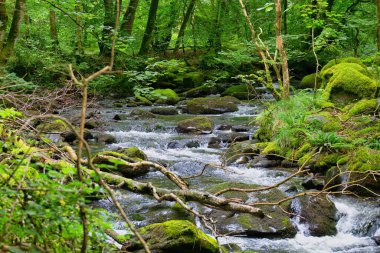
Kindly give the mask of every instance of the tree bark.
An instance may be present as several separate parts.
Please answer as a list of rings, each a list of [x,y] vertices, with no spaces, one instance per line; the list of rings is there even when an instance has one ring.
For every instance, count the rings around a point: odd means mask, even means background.
[[[7,20],[7,15],[6,8],[5,4],[6,0],[0,0],[0,51],[1,51],[5,43],[6,36]]]
[[[83,55],[84,54],[83,43],[83,26],[82,19],[79,13],[81,13],[83,9],[82,3],[78,2],[76,2],[75,7],[76,13],[77,11],[76,20],[77,25],[76,28],[76,51],[79,55]]]
[[[282,79],[283,86],[282,97],[283,98],[288,98],[289,96],[289,85],[290,81],[288,65],[287,56],[282,37],[281,30],[282,24],[281,26],[282,17],[281,0],[275,0],[276,16],[276,45],[277,49],[281,56]]]
[[[111,52],[110,47],[111,49],[111,43],[112,31],[114,27],[115,18],[113,4],[113,0],[104,0],[104,18],[103,25],[102,38],[100,42],[98,43],[99,47],[100,55],[105,57],[109,57],[111,56]]]
[[[135,16],[139,2],[139,0],[130,0],[128,7],[122,21],[120,29],[121,29],[121,36],[130,36],[132,35],[134,20],[135,22]]]
[[[139,55],[146,55],[148,52],[150,47],[150,43],[152,39],[152,36],[156,21],[159,0],[152,0],[151,2],[148,19],[146,26],[146,27],[141,45],[139,52]]]
[[[191,1],[187,9],[179,30],[178,37],[176,41],[174,52],[175,54],[179,52],[178,51],[180,47],[180,45],[183,40],[184,35],[187,24],[195,7],[196,1],[197,0],[191,0]]]
[[[13,54],[16,43],[20,33],[20,30],[25,10],[25,0],[16,0],[14,13],[13,14],[12,24],[11,25],[7,40],[2,49],[0,52],[0,66],[5,66],[10,56]]]
[[[283,21],[283,31],[285,35],[288,33],[287,28],[287,14],[288,4],[288,0],[284,0],[284,6]]]
[[[58,35],[57,31],[56,22],[56,14],[54,10],[50,10],[49,12],[50,28],[50,35],[54,49],[58,49],[59,45]]]
[[[377,28],[377,46],[379,53],[380,51],[380,0],[376,0],[377,14],[377,23],[378,21]]]

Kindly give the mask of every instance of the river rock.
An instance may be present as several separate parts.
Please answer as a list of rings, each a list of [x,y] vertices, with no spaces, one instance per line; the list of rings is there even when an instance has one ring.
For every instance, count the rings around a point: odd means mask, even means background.
[[[117,151],[118,153],[123,154],[131,158],[138,158],[142,160],[147,160],[148,158],[146,154],[143,151],[136,147],[130,147],[128,148],[118,148]]]
[[[156,118],[156,116],[152,113],[148,111],[142,109],[136,108],[131,111],[130,116],[134,118],[135,119],[149,119]]]
[[[302,182],[302,186],[307,190],[315,189],[316,190],[322,190],[324,186],[323,180],[315,178],[307,178]]]
[[[248,134],[232,132],[230,133],[222,133],[218,135],[218,138],[224,143],[232,143],[246,141],[250,139],[250,137]]]
[[[105,133],[99,133],[97,136],[97,140],[99,143],[112,144],[117,142],[116,138],[113,135]]]
[[[66,142],[70,143],[74,142],[77,138],[75,132],[71,131],[66,131],[60,134],[60,135],[63,141]],[[86,140],[90,140],[94,139],[94,135],[89,131],[85,129],[84,134],[84,139]]]
[[[194,224],[189,221],[183,220],[171,220],[166,222],[153,224],[140,229],[141,234],[149,246],[150,250],[153,252],[159,252],[163,253],[166,252],[197,253],[218,253],[219,251],[218,242],[213,238],[207,235],[201,230],[197,228]],[[125,250],[129,252],[142,252],[143,247],[139,241],[134,238],[131,242],[124,246],[122,250]]]
[[[228,165],[229,165],[235,162],[240,158],[246,156],[250,158],[252,158],[254,155],[259,153],[259,152],[255,146],[256,140],[248,140],[250,141],[246,141],[234,143],[229,147],[222,158],[224,162]]]
[[[177,141],[170,141],[167,145],[167,149],[176,149],[180,148],[180,143]]]
[[[264,156],[258,156],[250,163],[250,167],[257,168],[271,168],[278,167],[281,163],[281,161],[277,160],[271,160],[266,158],[268,157]]]
[[[151,113],[161,115],[176,115],[178,114],[178,110],[176,108],[172,107],[155,107],[150,110]]]
[[[336,226],[337,220],[337,209],[332,201],[328,200],[326,196],[321,194],[317,196],[303,196],[298,199],[299,203],[299,211],[298,208],[294,208],[294,204],[292,205],[293,211],[301,217],[300,220],[301,223],[305,223],[308,225],[310,236],[328,236],[335,235],[337,232]]]
[[[53,120],[55,121],[40,123],[36,128],[37,130],[42,133],[61,133],[69,129],[66,125],[62,120]]]
[[[195,117],[189,119],[183,120],[179,122],[178,123],[176,129],[178,133],[184,133],[203,134],[207,134],[212,133],[212,132],[214,128],[214,123],[210,118],[206,117]]]
[[[227,130],[231,130],[232,129],[232,125],[224,124],[219,126],[215,129],[217,130],[221,130],[223,131]]]
[[[250,128],[246,126],[232,126],[231,130],[235,132],[249,132],[250,130]]]
[[[221,146],[221,142],[222,142],[220,138],[216,137],[211,137],[208,143],[208,148],[213,148],[217,149],[223,147]]]
[[[219,210],[207,210],[208,211],[207,215],[217,221],[216,225],[219,232],[258,238],[290,238],[295,236],[297,232],[290,219],[289,215],[283,211],[279,206],[260,206],[265,215],[272,217],[259,217],[244,213],[235,213]],[[255,193],[231,192],[224,193],[222,196],[226,198],[236,198],[245,201],[249,199],[255,202],[275,202],[287,197],[284,193],[277,189],[273,189],[268,191]],[[208,190],[213,193],[215,193],[223,189],[233,187],[248,189],[249,188],[257,188],[260,186],[240,183],[223,183],[214,186]],[[280,206],[285,210],[290,210],[290,203],[284,203]]]
[[[198,148],[200,147],[200,143],[197,141],[194,140],[187,142],[184,147],[189,148]]]
[[[94,129],[98,127],[99,127],[100,123],[95,119],[88,119],[90,120],[86,120],[85,124],[85,128],[88,129]]]
[[[240,102],[239,100],[233,97],[208,97],[206,98],[196,98],[188,101],[186,105],[186,111],[191,114],[219,114],[229,112],[233,112],[238,111],[238,107],[237,106]]]
[[[374,240],[376,244],[380,246],[380,236],[374,236],[372,239]]]

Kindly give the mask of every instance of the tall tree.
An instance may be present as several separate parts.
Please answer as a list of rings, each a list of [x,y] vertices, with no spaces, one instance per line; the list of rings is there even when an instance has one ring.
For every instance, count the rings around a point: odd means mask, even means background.
[[[289,95],[289,86],[290,80],[289,73],[287,56],[282,37],[281,30],[282,24],[281,26],[282,16],[282,9],[281,0],[275,0],[276,19],[276,23],[275,27],[276,29],[276,48],[278,51],[280,55],[281,68],[282,72],[282,83],[283,85],[282,98],[287,98]]]
[[[111,55],[111,43],[112,31],[114,27],[115,22],[114,13],[115,15],[114,1],[112,0],[105,0],[103,1],[104,5],[104,16],[103,25],[102,38],[98,43],[99,45],[100,55],[106,57],[110,57]]]
[[[0,0],[0,52],[5,42],[6,37],[7,19],[7,15],[5,3],[6,0]]]
[[[76,1],[75,5],[76,17],[76,46],[75,51],[80,55],[82,55],[84,53],[83,44],[83,24],[81,14],[83,10],[83,6],[81,2],[80,1]]]
[[[380,50],[380,0],[376,0],[377,14],[377,46],[379,52]]]
[[[49,12],[50,35],[54,49],[58,49],[59,45],[58,32],[57,33],[56,20],[56,13],[55,11],[51,9]]]
[[[150,43],[152,39],[153,31],[155,26],[159,1],[160,0],[152,0],[150,5],[149,14],[147,22],[146,27],[141,45],[139,52],[139,55],[146,55],[148,52],[150,47]]]
[[[17,40],[19,36],[22,22],[25,10],[25,0],[16,0],[14,12],[12,21],[9,33],[5,43],[3,41],[3,47],[1,48],[0,55],[0,66],[5,66],[10,56],[13,54]],[[4,20],[4,18],[0,16],[0,20]],[[3,4],[5,4],[5,0],[3,2]]]
[[[130,0],[129,4],[122,21],[120,29],[121,33],[121,36],[131,36],[132,34],[135,17],[137,9],[139,2],[139,0]]]
[[[184,35],[187,24],[195,7],[196,1],[197,0],[191,0],[185,14],[179,30],[178,35],[175,46],[174,52],[175,54],[178,52],[180,45],[183,40]]]

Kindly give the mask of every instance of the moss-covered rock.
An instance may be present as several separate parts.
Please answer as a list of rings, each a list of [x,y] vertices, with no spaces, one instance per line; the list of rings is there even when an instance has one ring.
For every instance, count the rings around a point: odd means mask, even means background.
[[[345,108],[346,112],[347,110],[348,116],[353,116],[361,114],[369,114],[373,115],[375,111],[379,108],[380,104],[380,100],[378,99],[374,99],[366,100],[368,99],[364,99],[356,103],[350,105]]]
[[[193,87],[198,86],[202,84],[203,84],[205,78],[203,73],[199,71],[195,71],[193,72],[189,72],[184,74],[183,77],[183,83],[184,87]]]
[[[322,76],[325,76],[326,71],[332,67],[338,64],[343,63],[354,63],[359,65],[363,67],[364,68],[365,66],[359,58],[351,57],[347,57],[345,58],[335,59],[331,60],[322,68],[321,73]]]
[[[336,215],[337,213],[337,209],[332,201],[328,200],[326,196],[320,195],[322,196],[304,196],[299,198],[300,206],[300,210],[293,210],[300,215],[301,223],[305,223],[308,224],[309,232],[311,236],[320,236],[335,235],[337,232],[336,225],[337,219]]]
[[[162,115],[176,115],[178,114],[178,110],[176,108],[172,107],[155,107],[150,110],[150,112],[151,112],[155,114]]]
[[[130,116],[135,119],[149,119],[156,118],[156,116],[152,113],[148,111],[138,108],[136,108],[131,111]]]
[[[206,117],[193,117],[195,118],[186,119],[179,122],[178,123],[176,128],[177,132],[182,133],[186,133],[201,134],[205,133],[207,134],[212,132],[214,128],[214,123],[210,118]]]
[[[141,228],[140,232],[147,243],[152,252],[165,252],[201,253],[218,253],[219,249],[218,242],[213,238],[207,235],[193,224],[189,221],[183,220],[171,220],[166,222],[154,224]],[[132,242],[123,249],[133,252],[143,249],[141,244],[136,238]]]
[[[153,105],[151,104],[153,103],[146,98],[142,96],[138,96],[140,95],[136,96],[137,101],[144,105],[149,106]]]
[[[117,150],[119,153],[127,156],[131,158],[137,158],[143,160],[147,160],[147,155],[137,147],[130,147],[128,148],[121,148]]]
[[[363,171],[376,170],[380,170],[380,151],[378,150],[372,149],[368,147],[361,147],[354,152],[348,163],[349,165],[349,170],[354,171]]]
[[[327,82],[324,93],[324,99],[331,99],[334,103],[343,104],[347,104],[353,100],[357,99],[370,98],[374,97],[378,88],[375,80],[371,78],[366,69],[360,65],[355,63],[340,63],[329,68],[323,72],[323,77]]]
[[[39,131],[45,133],[59,133],[69,130],[65,123],[61,120],[55,120],[53,121],[39,124],[36,128]]]
[[[282,211],[290,209],[290,203],[286,202],[281,205],[281,208],[277,206],[260,206],[265,214],[272,218],[264,217],[263,218],[244,213],[234,213],[217,210],[211,210],[209,215],[214,219],[218,220],[217,227],[218,231],[225,233],[231,233],[245,235],[250,237],[263,238],[285,238],[294,237],[297,232],[290,219],[289,215]],[[255,193],[231,192],[224,193],[223,196],[227,198],[236,198],[244,200],[250,199],[254,199],[258,202],[276,202],[287,197],[286,195],[278,189],[273,189],[268,191]],[[209,191],[215,193],[223,189],[234,187],[246,189],[251,189],[260,187],[261,186],[239,183],[224,183],[213,186]],[[234,223],[234,227],[230,225]]]
[[[222,113],[238,111],[238,107],[237,106],[240,102],[237,98],[226,96],[228,97],[217,97],[197,98],[193,99],[187,102],[186,107],[186,111],[191,114],[220,114]]]
[[[149,101],[154,102],[160,104],[171,104],[171,105],[175,104],[179,101],[179,97],[175,91],[171,89],[156,89],[147,95],[146,96],[147,99],[149,99]]]
[[[249,140],[247,141],[233,143],[227,150],[222,158],[224,162],[228,165],[229,165],[239,160],[244,157],[252,158],[255,154],[259,154],[260,153],[260,149],[255,145],[256,141]]]
[[[241,84],[239,85],[235,85],[231,86],[224,91],[223,95],[228,96],[232,96],[237,98],[241,100],[247,100],[256,97],[258,91],[255,91],[254,87],[250,86],[252,85]]]
[[[311,74],[304,76],[300,83],[299,87],[300,89],[313,88],[320,88],[322,83],[322,79],[318,76],[316,82],[317,80],[316,86],[315,85],[315,81],[316,73],[312,73],[314,74]]]

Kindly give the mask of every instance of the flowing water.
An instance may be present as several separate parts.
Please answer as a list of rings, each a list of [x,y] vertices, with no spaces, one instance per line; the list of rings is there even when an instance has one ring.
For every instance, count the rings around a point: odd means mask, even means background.
[[[106,108],[111,103],[105,103],[104,108],[100,110],[101,120],[105,122],[104,131],[113,135],[117,138],[117,143],[103,147],[97,149],[109,149],[113,150],[119,147],[126,147],[137,146],[147,154],[150,160],[156,161],[166,165],[181,176],[188,176],[198,174],[206,164],[221,165],[220,158],[225,148],[219,149],[207,148],[209,139],[220,134],[228,134],[230,131],[215,131],[211,134],[205,135],[188,135],[176,133],[175,128],[176,122],[192,115],[159,116],[155,119],[114,121],[112,119],[115,114],[128,114],[133,108]],[[375,201],[361,200],[349,197],[336,197],[331,198],[338,210],[339,218],[337,226],[338,233],[334,236],[315,237],[309,236],[307,226],[300,224],[297,217],[292,220],[298,230],[297,236],[290,239],[258,239],[242,237],[225,237],[219,238],[220,244],[235,244],[243,250],[253,250],[259,252],[303,252],[318,253],[341,252],[380,252],[380,248],[371,237],[380,235],[380,203]],[[221,169],[211,166],[207,167],[203,176],[189,180],[190,188],[197,189],[206,189],[214,184],[224,182],[239,182],[253,184],[270,185],[280,181],[288,176],[291,171],[282,169],[251,168],[247,169],[245,165],[236,165]],[[173,203],[158,203],[149,197],[122,191],[118,195],[121,202],[128,213],[133,214],[132,218],[137,226],[142,226],[155,222],[161,222],[169,219],[184,218],[186,214],[174,212],[171,207]],[[254,119],[259,111],[259,107],[255,105],[241,105],[238,112],[219,115],[209,115],[217,124],[246,125]],[[176,187],[158,172],[151,172],[138,180],[153,182],[157,186],[172,188]],[[112,210],[112,205],[106,200],[101,200],[98,205]],[[115,222],[115,229],[123,229],[125,224]],[[251,128],[247,133],[251,137],[255,129]],[[149,111],[151,107],[141,108]],[[293,202],[296,210],[297,202]]]

